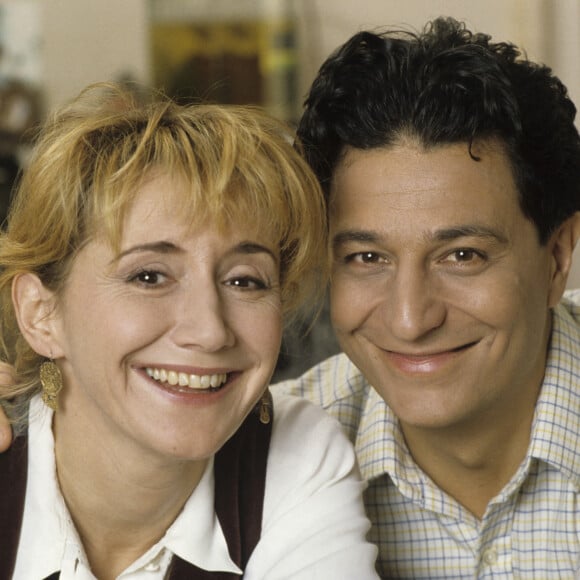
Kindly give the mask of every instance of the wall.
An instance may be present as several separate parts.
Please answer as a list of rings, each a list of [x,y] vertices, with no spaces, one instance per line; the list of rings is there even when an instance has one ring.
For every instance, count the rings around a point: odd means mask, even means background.
[[[149,82],[149,55],[147,31],[148,20],[146,0],[43,0],[43,36],[44,40],[43,59],[46,106],[50,109],[75,95],[86,85],[93,82],[130,77],[141,82]]]
[[[509,39],[526,48],[530,56],[552,65],[567,85],[576,101],[580,102],[580,75],[577,70],[580,51],[580,2],[576,0],[413,0],[364,0],[360,2],[350,0],[245,0],[235,4],[250,6],[255,10],[280,10],[280,5],[286,1],[297,16],[300,25],[301,57],[301,93],[305,93],[324,57],[357,30],[385,26],[409,26],[417,28],[431,18],[443,14],[465,20],[472,28],[488,32],[502,39]],[[128,74],[146,83],[149,78],[148,15],[148,0],[38,0],[43,7],[44,49],[44,68],[47,87],[47,102],[50,107],[75,94],[82,86],[93,81],[114,78]],[[219,0],[171,0],[171,5],[177,2],[223,13],[232,4]],[[0,0],[0,3],[18,2],[22,0]]]

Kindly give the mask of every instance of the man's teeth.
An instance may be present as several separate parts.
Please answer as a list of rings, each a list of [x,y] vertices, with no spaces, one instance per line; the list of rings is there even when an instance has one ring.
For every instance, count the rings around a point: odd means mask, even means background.
[[[158,381],[163,383],[167,383],[172,386],[188,387],[192,389],[197,389],[202,390],[211,387],[216,388],[224,384],[227,379],[227,374],[223,373],[221,374],[203,375],[187,374],[182,372],[168,371],[164,369],[152,368],[147,368],[146,371],[149,376]]]

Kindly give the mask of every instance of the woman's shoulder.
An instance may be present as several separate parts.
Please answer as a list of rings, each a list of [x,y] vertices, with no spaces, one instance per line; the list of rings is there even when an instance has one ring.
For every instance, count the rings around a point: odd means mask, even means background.
[[[313,450],[318,447],[325,448],[330,444],[349,449],[352,448],[339,422],[319,406],[299,396],[282,393],[273,389],[274,421],[272,438],[274,444],[285,444],[289,446],[297,441],[300,443],[300,452],[304,454],[304,444],[306,439]]]
[[[319,407],[299,397],[274,392],[274,419],[267,471],[261,539],[253,554],[246,572],[248,578],[277,578],[310,579],[317,575],[338,580],[356,578],[375,579],[374,564],[377,549],[367,542],[365,537],[370,525],[365,515],[362,500],[364,485],[359,473],[353,448],[337,421]]]
[[[271,483],[287,488],[294,484],[300,486],[308,482],[308,486],[327,485],[331,481],[336,481],[346,478],[359,480],[358,467],[354,449],[337,420],[316,405],[297,396],[275,393],[273,397],[274,403],[274,419],[268,464],[268,478]]]

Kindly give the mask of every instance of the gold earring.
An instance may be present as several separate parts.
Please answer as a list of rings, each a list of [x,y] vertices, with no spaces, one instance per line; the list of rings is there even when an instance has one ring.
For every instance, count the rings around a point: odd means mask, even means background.
[[[259,419],[262,424],[266,424],[270,423],[271,419],[271,410],[273,405],[271,393],[268,389],[263,395],[260,401],[259,406]]]
[[[57,407],[57,397],[63,386],[62,376],[58,367],[51,359],[42,363],[40,367],[40,380],[42,387],[42,400],[48,407],[55,411]]]

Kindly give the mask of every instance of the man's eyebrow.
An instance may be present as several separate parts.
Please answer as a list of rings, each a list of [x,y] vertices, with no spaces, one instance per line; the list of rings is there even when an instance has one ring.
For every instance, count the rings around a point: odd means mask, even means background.
[[[366,243],[376,243],[379,239],[379,235],[373,231],[365,230],[346,230],[340,232],[333,236],[332,243],[333,248],[337,249],[342,245],[353,242]]]
[[[435,231],[432,235],[426,233],[425,238],[443,242],[450,241],[466,237],[474,237],[484,239],[490,239],[501,244],[507,244],[509,240],[504,233],[499,230],[479,225],[460,225]],[[338,233],[332,238],[332,245],[335,250],[344,244],[353,243],[377,243],[384,237],[372,230],[346,230]]]
[[[446,228],[436,231],[433,238],[438,241],[451,241],[465,237],[471,237],[492,239],[501,244],[508,244],[508,239],[504,233],[499,230],[479,225],[459,225],[450,228]]]

